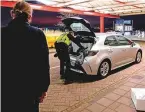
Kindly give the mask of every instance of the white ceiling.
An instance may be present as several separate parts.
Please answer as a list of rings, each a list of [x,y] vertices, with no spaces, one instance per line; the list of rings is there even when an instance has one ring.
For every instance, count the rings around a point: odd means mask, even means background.
[[[66,7],[75,9],[79,10],[88,11],[93,11],[102,13],[107,14],[117,15],[121,16],[128,15],[145,14],[145,0],[36,0],[43,3],[46,5],[57,7]]]

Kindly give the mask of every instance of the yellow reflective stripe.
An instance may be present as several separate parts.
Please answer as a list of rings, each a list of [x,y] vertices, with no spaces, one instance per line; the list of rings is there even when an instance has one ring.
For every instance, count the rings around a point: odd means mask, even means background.
[[[64,41],[65,41],[67,37],[66,35],[68,34],[66,34],[60,39]]]
[[[67,44],[68,45],[71,43],[68,37],[66,36],[65,44],[66,42]]]
[[[61,34],[57,40],[60,41],[58,40],[62,40],[62,38],[67,34]]]
[[[62,38],[65,34],[61,34],[58,38],[57,41],[61,40]]]
[[[63,42],[67,44],[68,45],[70,45],[71,42],[67,36],[68,33],[67,33],[60,35],[60,36],[57,40],[58,44],[59,42]]]

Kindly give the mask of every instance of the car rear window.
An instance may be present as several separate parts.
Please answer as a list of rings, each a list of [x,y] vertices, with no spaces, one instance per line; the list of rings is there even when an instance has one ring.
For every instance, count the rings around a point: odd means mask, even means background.
[[[70,26],[72,30],[76,32],[81,31],[91,32],[90,31],[90,30],[81,23],[72,23]]]

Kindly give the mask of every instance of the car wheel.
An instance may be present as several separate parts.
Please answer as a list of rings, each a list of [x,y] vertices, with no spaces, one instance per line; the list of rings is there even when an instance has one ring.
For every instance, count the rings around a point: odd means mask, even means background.
[[[136,63],[140,63],[142,58],[142,54],[141,51],[138,51],[136,55],[136,60],[135,61]]]
[[[98,71],[98,75],[102,78],[108,77],[106,76],[109,74],[110,70],[110,66],[109,61],[105,60],[100,64],[100,66]]]

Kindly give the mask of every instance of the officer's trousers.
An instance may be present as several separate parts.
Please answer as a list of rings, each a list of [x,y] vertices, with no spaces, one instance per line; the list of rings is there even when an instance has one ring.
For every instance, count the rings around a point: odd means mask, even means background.
[[[68,45],[62,42],[58,43],[56,41],[55,46],[58,57],[60,61],[60,73],[61,77],[65,78],[66,79],[69,77],[67,75],[70,69],[70,59],[68,49]]]

